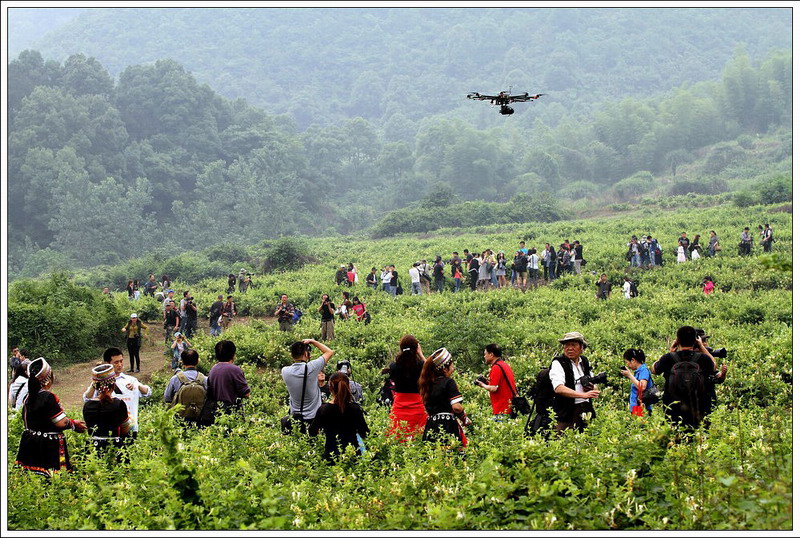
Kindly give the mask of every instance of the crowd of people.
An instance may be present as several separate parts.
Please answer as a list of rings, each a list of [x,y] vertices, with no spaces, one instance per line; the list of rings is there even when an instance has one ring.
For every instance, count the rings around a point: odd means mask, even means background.
[[[509,259],[503,251],[485,250],[479,253],[464,249],[462,256],[455,250],[447,261],[437,254],[430,264],[426,258],[413,262],[408,270],[412,296],[436,292],[441,293],[448,289],[455,293],[468,286],[472,291],[511,287],[525,291],[532,287],[538,287],[542,282],[556,279],[565,274],[581,274],[581,268],[586,263],[583,257],[583,245],[577,240],[566,239],[557,247],[546,242],[541,253],[535,248],[527,248],[525,241],[521,241],[513,256]],[[404,293],[399,272],[394,264],[383,266],[380,274],[375,266],[365,278],[367,288],[381,289],[394,297]],[[352,262],[348,270],[343,264],[334,276],[334,282],[338,285],[352,286],[359,281],[356,270]],[[453,284],[448,283],[448,271]]]
[[[127,462],[125,447],[137,439],[139,400],[152,396],[152,389],[124,372],[124,352],[112,346],[103,353],[103,362],[91,369],[91,383],[84,393],[83,420],[69,420],[52,388],[54,372],[43,356],[31,361],[25,351],[14,347],[12,361],[15,371],[8,404],[21,411],[24,427],[15,462],[27,470],[45,475],[71,467],[64,430],[89,433],[96,451],[116,450],[117,462]],[[355,454],[365,454],[370,428],[362,408],[363,388],[353,378],[353,367],[347,359],[336,364],[336,371],[327,378],[324,370],[336,351],[314,339],[304,339],[289,346],[291,363],[280,370],[288,395],[288,414],[280,420],[283,432],[325,436],[323,458],[331,463],[351,448]],[[390,424],[385,434],[403,443],[417,436],[459,452],[467,446],[471,420],[465,413],[462,393],[454,379],[455,357],[443,346],[427,356],[414,335],[402,336],[398,353],[383,371],[389,388]],[[648,369],[644,351],[630,348],[621,355],[625,363],[619,374],[629,381],[628,411],[639,417],[652,410],[653,374],[665,377],[661,399],[666,407],[666,416],[675,425],[693,430],[703,425],[716,402],[715,385],[724,382],[727,372],[724,349],[711,351],[704,331],[688,326],[679,328],[670,349]],[[608,381],[605,373],[595,375],[586,353],[588,343],[580,332],[569,332],[558,340],[562,350],[539,375],[533,396],[537,406],[530,412],[528,423],[535,413],[542,435],[560,434],[569,429],[583,430],[595,415],[593,402],[603,394],[598,385]],[[214,424],[221,414],[243,413],[242,404],[252,393],[243,371],[236,363],[236,344],[229,340],[219,340],[214,349],[216,362],[206,376],[197,370],[199,355],[194,349],[183,348],[178,368],[164,389],[163,402],[176,407],[176,418],[187,427],[205,427]],[[472,382],[487,392],[493,421],[505,421],[521,414],[514,371],[498,345],[491,343],[482,350],[489,377],[480,376]]]

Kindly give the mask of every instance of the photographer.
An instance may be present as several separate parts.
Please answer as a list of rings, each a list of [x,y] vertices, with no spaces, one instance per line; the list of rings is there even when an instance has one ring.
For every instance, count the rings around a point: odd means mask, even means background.
[[[321,397],[318,382],[318,376],[335,352],[326,346],[312,339],[306,339],[289,346],[293,363],[281,369],[281,375],[286,385],[289,395],[289,415],[302,423],[301,430],[305,432],[307,426],[314,418],[321,404]],[[323,354],[316,359],[310,360],[312,344]]]
[[[197,327],[197,308],[194,302],[194,298],[191,296],[187,296],[185,303],[184,332],[187,338],[192,338]]]
[[[222,327],[225,331],[230,325],[232,321],[232,317],[237,314],[235,306],[232,295],[228,295],[225,303],[222,308]]]
[[[663,401],[666,407],[666,415],[674,425],[683,425],[692,429],[698,427],[711,409],[708,379],[713,376],[716,365],[715,360],[706,348],[694,327],[684,326],[678,329],[675,340],[670,347],[670,351],[653,364],[652,369],[653,374],[662,374],[665,379]]]
[[[293,330],[292,321],[294,314],[294,305],[288,302],[288,296],[284,293],[281,297],[281,302],[275,310],[274,314],[278,319],[280,331],[286,332]]]
[[[577,429],[581,432],[588,425],[584,416],[595,417],[595,412],[591,400],[598,397],[600,393],[594,386],[593,382],[602,382],[604,377],[603,373],[593,379],[589,361],[582,353],[588,345],[580,332],[569,332],[559,341],[563,346],[563,353],[553,359],[550,371],[550,378],[555,394],[554,407],[557,421],[556,432],[560,433],[567,429]]]
[[[717,402],[716,385],[724,382],[726,378],[728,369],[727,364],[720,364],[722,359],[727,358],[728,353],[725,348],[715,349],[711,349],[708,344],[709,335],[705,334],[705,330],[697,328],[696,333],[698,337],[713,359],[715,359],[715,371],[706,380],[706,385],[709,396],[709,400],[710,410],[713,410]],[[696,344],[694,350],[697,352],[703,352]]]
[[[644,391],[651,387],[653,383],[649,370],[645,364],[646,358],[644,352],[640,349],[631,349],[626,350],[623,355],[624,366],[619,372],[625,377],[630,380],[631,384],[629,399],[629,411],[633,411],[634,406],[640,403],[641,395]],[[646,404],[645,406],[648,412],[652,412],[652,404]]]
[[[475,380],[474,384],[489,392],[492,410],[496,420],[501,420],[512,412],[511,402],[516,392],[514,373],[511,368],[502,358],[501,348],[495,344],[488,344],[484,350],[484,358],[486,363],[491,368],[488,380],[482,376]]]
[[[321,315],[321,320],[320,324],[321,332],[321,341],[333,340],[334,336],[334,317],[335,309],[332,302],[327,294],[322,294],[322,302],[318,310]]]
[[[191,343],[186,338],[182,333],[176,332],[174,335],[174,340],[171,346],[173,357],[171,363],[171,368],[173,371],[177,370],[180,364],[180,358],[182,353],[192,347]]]

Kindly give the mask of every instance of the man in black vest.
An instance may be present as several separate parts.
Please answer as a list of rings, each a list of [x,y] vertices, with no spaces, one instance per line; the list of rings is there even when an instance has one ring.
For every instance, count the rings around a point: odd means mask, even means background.
[[[591,367],[587,358],[581,354],[588,345],[580,332],[569,332],[559,341],[563,346],[563,354],[554,358],[551,365],[550,378],[555,393],[554,408],[557,422],[556,431],[561,432],[567,429],[577,429],[581,432],[587,425],[586,420],[587,414],[593,418],[595,414],[591,399],[599,397],[600,392],[591,385],[584,386],[581,380],[585,376],[592,376]]]

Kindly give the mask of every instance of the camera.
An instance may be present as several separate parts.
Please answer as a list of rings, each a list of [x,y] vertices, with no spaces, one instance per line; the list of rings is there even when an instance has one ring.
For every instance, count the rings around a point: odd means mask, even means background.
[[[606,372],[602,372],[594,376],[589,376],[585,375],[579,378],[578,381],[582,386],[586,390],[593,390],[595,384],[606,384],[608,381],[607,374]]]
[[[488,379],[484,376],[478,376],[473,382],[474,386],[479,386],[480,384],[481,383],[488,384]]]
[[[727,357],[728,353],[726,349],[727,348],[722,348],[710,351],[711,355],[716,358],[720,358],[723,359]]]

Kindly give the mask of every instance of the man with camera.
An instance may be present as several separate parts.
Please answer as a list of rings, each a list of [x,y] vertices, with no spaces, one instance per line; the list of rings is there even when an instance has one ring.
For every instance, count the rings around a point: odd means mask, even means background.
[[[320,389],[317,380],[318,376],[335,352],[323,344],[312,339],[307,339],[294,343],[289,347],[293,363],[281,369],[281,375],[286,385],[289,395],[289,417],[300,426],[301,431],[305,432],[308,426],[315,416],[321,404]],[[316,347],[322,355],[316,359],[310,361],[312,345]],[[282,427],[286,430],[289,419],[282,421]]]
[[[591,400],[598,397],[600,393],[595,387],[594,383],[603,383],[607,380],[605,372],[593,377],[588,359],[582,353],[588,345],[580,332],[569,332],[559,341],[563,346],[563,353],[552,360],[549,377],[555,393],[554,406],[557,421],[556,432],[560,433],[567,429],[577,429],[582,432],[587,424],[587,418],[596,416]]]
[[[502,352],[500,347],[494,343],[486,346],[484,350],[484,357],[486,364],[490,366],[489,380],[482,376],[478,377],[473,383],[489,392],[493,415],[499,420],[512,413],[512,400],[516,392],[515,379],[512,369],[502,358]]]
[[[693,326],[683,326],[678,329],[675,340],[670,347],[670,351],[653,364],[652,369],[653,374],[662,374],[665,379],[663,401],[666,407],[666,415],[674,425],[682,425],[693,429],[699,426],[711,408],[711,394],[707,387],[711,384],[709,380],[714,376],[716,362]]]
[[[322,294],[322,302],[318,310],[321,315],[321,321],[320,325],[321,331],[321,341],[333,340],[334,336],[334,320],[335,308],[328,294]]]
[[[294,305],[288,302],[288,296],[284,293],[281,297],[281,302],[275,310],[274,314],[278,319],[280,331],[291,331],[293,327],[292,322],[294,315]]]
[[[197,327],[197,308],[194,302],[193,296],[187,295],[184,305],[184,331],[183,331],[187,338],[192,338]]]

